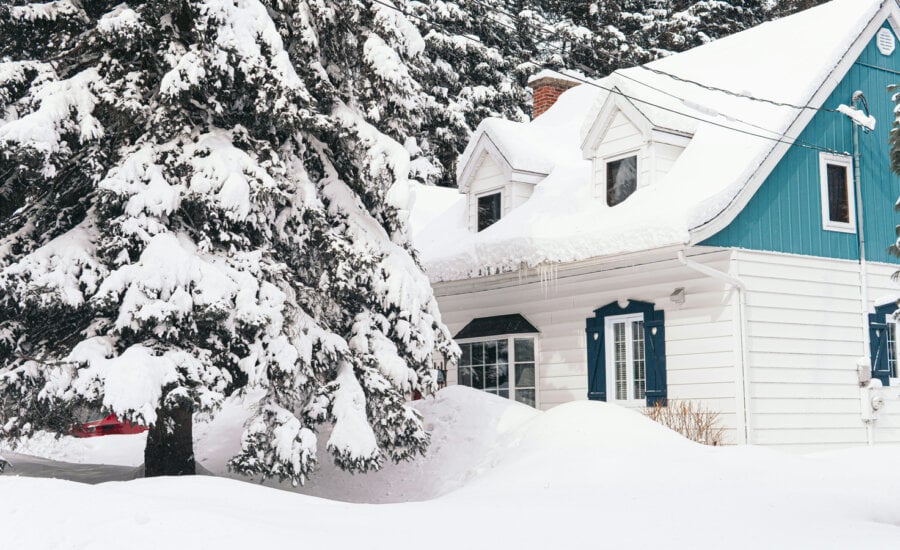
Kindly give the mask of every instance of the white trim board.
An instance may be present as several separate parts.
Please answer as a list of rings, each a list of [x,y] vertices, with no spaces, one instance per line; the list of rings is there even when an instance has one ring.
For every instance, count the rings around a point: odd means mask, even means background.
[[[855,193],[856,183],[853,168],[853,158],[849,155],[837,155],[821,152],[818,157],[819,166],[820,198],[821,205],[822,225],[822,230],[856,234],[856,222]],[[848,206],[848,223],[830,220],[830,201],[828,185],[827,169],[829,165],[839,166],[845,169],[846,177],[846,199]]]

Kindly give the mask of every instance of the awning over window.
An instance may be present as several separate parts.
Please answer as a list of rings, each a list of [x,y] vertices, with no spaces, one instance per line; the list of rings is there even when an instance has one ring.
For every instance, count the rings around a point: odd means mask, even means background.
[[[455,335],[454,339],[461,339],[476,338],[509,334],[534,333],[540,332],[520,314],[505,315],[473,319],[460,331]]]

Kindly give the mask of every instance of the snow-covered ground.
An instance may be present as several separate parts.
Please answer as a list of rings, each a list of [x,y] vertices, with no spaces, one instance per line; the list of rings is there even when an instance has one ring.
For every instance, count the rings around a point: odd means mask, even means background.
[[[628,410],[597,402],[574,402],[542,413],[468,388],[452,387],[419,404],[434,439],[428,456],[369,475],[349,475],[325,464],[307,486],[291,492],[220,477],[138,479],[89,485],[69,481],[9,476],[23,470],[32,475],[45,466],[50,475],[60,475],[55,464],[4,451],[12,466],[0,480],[0,548],[45,549],[169,548],[226,549],[300,547],[355,548],[693,548],[897,548],[900,537],[900,476],[891,474],[900,462],[900,446],[863,448],[804,457],[756,447],[713,448],[696,445]],[[84,440],[35,438],[18,451],[64,462],[109,464],[107,479],[122,479],[123,468],[140,465],[144,436],[120,436]],[[237,447],[241,422],[248,414],[243,403],[232,400],[215,420],[195,427],[198,462],[215,474],[225,474],[225,461]]]

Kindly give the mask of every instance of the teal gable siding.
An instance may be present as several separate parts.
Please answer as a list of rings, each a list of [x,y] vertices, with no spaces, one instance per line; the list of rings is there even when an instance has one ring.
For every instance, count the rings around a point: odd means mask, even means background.
[[[700,244],[721,247],[732,247],[844,259],[858,259],[857,235],[823,230],[818,151],[792,146],[746,206],[728,226]],[[895,227],[900,217],[892,209],[900,193],[900,178],[889,171],[888,136],[894,118],[892,96],[886,87],[900,82],[900,75],[888,71],[900,72],[900,43],[890,57],[879,53],[874,38],[826,101],[823,107],[834,108],[841,104],[850,105],[853,92],[861,89],[867,98],[871,114],[877,118],[876,131],[867,134],[860,132],[860,143],[863,214],[867,259],[871,261],[896,263],[897,259],[887,253],[887,247],[895,241]],[[820,111],[815,115],[799,137],[800,141],[847,153],[852,153],[852,122],[842,114]]]

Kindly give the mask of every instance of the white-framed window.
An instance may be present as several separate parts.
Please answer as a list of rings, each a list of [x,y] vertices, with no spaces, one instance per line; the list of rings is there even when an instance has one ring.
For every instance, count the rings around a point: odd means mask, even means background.
[[[856,221],[852,157],[845,155],[837,155],[826,153],[819,153],[823,230],[851,233],[856,233]]]
[[[888,354],[887,355],[887,362],[891,386],[900,385],[900,356],[900,346],[898,343],[897,321],[892,314],[888,314],[885,319],[886,333]]]
[[[462,341],[458,342],[462,352],[459,362],[457,376],[458,384],[467,386],[536,407],[538,403],[537,384],[536,338],[532,335],[495,336],[483,339]]]
[[[609,158],[605,160],[606,197],[608,206],[612,207],[624,201],[637,189],[638,161],[637,151]]]
[[[644,317],[642,313],[610,316],[605,319],[607,401],[644,402],[646,387],[646,349],[644,343]]]
[[[502,213],[502,195],[501,191],[496,191],[476,196],[477,231],[480,232],[500,220]]]

